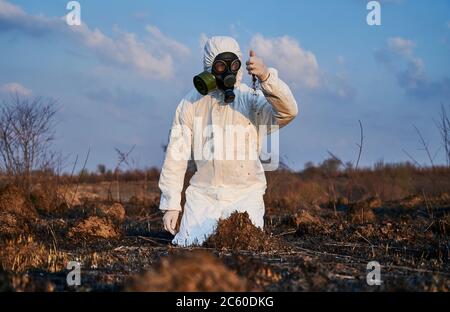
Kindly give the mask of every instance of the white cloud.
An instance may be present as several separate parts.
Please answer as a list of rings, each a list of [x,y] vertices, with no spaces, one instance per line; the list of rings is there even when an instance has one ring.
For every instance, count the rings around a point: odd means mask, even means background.
[[[388,46],[391,51],[403,56],[407,57],[411,56],[416,46],[416,44],[414,41],[406,39],[399,37],[393,37],[388,39]]]
[[[346,73],[341,73],[331,74],[322,70],[314,53],[303,48],[296,39],[286,36],[271,38],[265,38],[262,34],[257,34],[251,39],[250,46],[255,52],[257,56],[261,56],[267,65],[275,67],[279,72],[281,78],[291,85],[300,87],[305,91],[307,90],[316,96],[324,97],[336,100],[343,100],[348,101],[353,99],[356,95],[356,91],[351,84]],[[343,56],[339,56],[337,59],[342,68],[346,60]]]
[[[266,38],[260,34],[256,34],[251,40],[250,46],[255,51],[256,55],[262,57],[268,64],[273,66],[279,70],[280,74],[287,79],[302,86],[304,86],[310,89],[318,88],[320,84],[320,74],[319,65],[315,56],[312,52],[306,50],[301,47],[298,41],[288,36],[285,36],[273,38]]]
[[[26,13],[23,9],[16,5],[12,4],[5,0],[0,0],[0,31],[14,30],[18,30],[26,33],[30,35],[35,36],[42,35],[52,31],[53,27],[59,22],[57,18],[48,18],[44,16],[40,15],[30,15]]]
[[[72,36],[101,61],[110,65],[134,70],[146,78],[163,80],[172,78],[174,74],[173,55],[182,56],[188,55],[190,51],[187,47],[175,40],[165,35],[156,26],[150,26],[146,28],[148,36],[141,40],[136,34],[117,30],[114,37],[108,36],[97,28],[91,28],[85,24],[78,26],[68,26],[65,22],[65,18],[54,18],[42,16],[30,15],[19,7],[4,0],[0,0],[0,31],[17,30],[29,35],[40,35],[52,32],[65,36]]]
[[[0,87],[0,91],[3,93],[10,94],[15,94],[28,97],[29,96],[31,96],[32,92],[30,89],[28,89],[19,83],[15,82],[10,82],[12,83],[7,83],[3,85]]]
[[[400,87],[408,94],[413,96],[422,98],[427,97],[436,97],[448,98],[450,95],[450,77],[445,77],[438,79],[432,79],[428,77],[425,62],[419,57],[415,55],[415,49],[416,45],[414,41],[399,37],[387,39],[387,48],[383,48],[375,51],[375,58],[377,62],[385,66],[390,73],[394,74]]]
[[[4,18],[7,17],[15,18],[20,17],[24,17],[26,14],[21,8],[7,2],[8,1],[0,0],[0,17]]]
[[[168,49],[181,56],[188,56],[191,52],[189,48],[177,41],[163,34],[157,27],[149,24],[146,28],[147,32],[152,36],[147,40],[151,45],[152,47],[156,47],[160,46],[160,47]]]
[[[157,39],[150,43],[145,43],[138,38],[135,33],[116,31],[118,37],[114,38],[109,37],[97,28],[91,30],[85,23],[77,27],[70,27],[69,31],[86,47],[102,61],[114,65],[118,65],[122,67],[128,67],[138,72],[145,77],[157,79],[168,79],[172,77],[174,72],[172,56],[168,51],[162,51]],[[160,52],[156,53],[157,48]]]

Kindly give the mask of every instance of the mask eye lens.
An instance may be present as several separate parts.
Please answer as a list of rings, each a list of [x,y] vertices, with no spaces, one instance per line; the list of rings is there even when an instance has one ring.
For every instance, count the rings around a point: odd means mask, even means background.
[[[238,60],[236,60],[232,62],[231,66],[230,70],[231,68],[231,71],[236,72],[240,69],[241,65],[241,62]]]
[[[216,61],[214,64],[214,69],[215,73],[220,74],[224,72],[225,72],[226,68],[226,64],[222,61]]]

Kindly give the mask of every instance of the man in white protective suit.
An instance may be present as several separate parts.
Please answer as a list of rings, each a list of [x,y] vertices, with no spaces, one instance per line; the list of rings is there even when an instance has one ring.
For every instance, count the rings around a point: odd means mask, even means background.
[[[233,38],[217,36],[209,39],[205,44],[203,62],[205,71],[194,78],[195,88],[182,99],[177,108],[173,122],[165,159],[160,176],[159,185],[161,191],[160,210],[164,211],[164,228],[175,236],[172,243],[179,246],[201,245],[209,235],[213,233],[219,219],[226,218],[236,211],[247,212],[254,225],[263,228],[265,211],[263,198],[266,188],[266,180],[263,166],[258,156],[261,149],[261,137],[286,125],[296,117],[298,110],[296,101],[287,85],[278,76],[276,69],[266,67],[263,61],[251,50],[249,60],[245,63],[248,73],[259,80],[260,90],[255,90],[241,82],[243,70],[242,55],[238,44]],[[186,199],[178,233],[176,229],[179,215],[182,211],[181,197],[187,165],[190,159],[195,161],[197,169],[186,191]]]

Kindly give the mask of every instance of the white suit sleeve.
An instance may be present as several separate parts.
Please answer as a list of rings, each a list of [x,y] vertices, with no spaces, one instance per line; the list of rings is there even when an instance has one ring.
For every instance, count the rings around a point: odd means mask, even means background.
[[[181,193],[183,188],[184,180],[188,162],[191,156],[192,136],[192,129],[193,119],[191,103],[183,99],[177,108],[170,133],[169,143],[167,147],[165,160],[161,172],[159,182],[159,187],[161,191],[161,196],[159,210],[176,210],[181,211]]]
[[[280,128],[286,125],[296,117],[298,112],[298,109],[296,101],[290,89],[278,76],[277,69],[269,68],[270,75],[267,80],[261,83],[261,90],[263,94],[259,96],[256,104],[254,107],[254,114],[255,112],[254,120],[257,125],[278,125]]]

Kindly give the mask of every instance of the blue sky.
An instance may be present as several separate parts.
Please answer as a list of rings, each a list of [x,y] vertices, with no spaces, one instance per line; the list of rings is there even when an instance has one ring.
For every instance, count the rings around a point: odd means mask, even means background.
[[[251,47],[270,65],[278,69],[281,78],[291,86],[299,105],[299,117],[281,132],[280,154],[291,167],[299,169],[308,161],[320,162],[332,152],[346,161],[354,161],[357,156],[356,143],[359,139],[359,119],[364,124],[365,144],[361,163],[368,166],[381,159],[387,162],[407,161],[404,149],[421,163],[427,163],[426,155],[421,149],[413,125],[417,126],[429,143],[438,163],[444,163],[444,154],[439,149],[439,133],[434,123],[439,116],[441,103],[450,108],[450,1],[380,0],[382,26],[368,26],[366,22],[367,11],[365,0],[277,1],[227,1],[225,7],[214,7],[212,1],[80,1],[83,26],[68,26],[63,20],[68,0],[0,1],[0,97],[7,98],[10,92],[57,98],[60,106],[56,147],[68,156],[69,162],[91,150],[88,166],[93,169],[99,162],[113,168],[116,158],[114,148],[125,150],[136,144],[132,157],[136,166],[161,166],[164,155],[161,147],[166,141],[174,111],[179,101],[192,87],[192,77],[201,71],[202,43],[210,35],[231,35],[238,40],[245,55]]]

